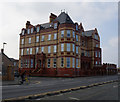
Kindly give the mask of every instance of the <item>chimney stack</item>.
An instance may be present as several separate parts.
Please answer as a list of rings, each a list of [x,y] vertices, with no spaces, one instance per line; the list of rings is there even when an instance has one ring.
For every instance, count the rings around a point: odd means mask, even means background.
[[[29,26],[30,24],[31,26],[30,21],[27,21],[26,26],[27,29]]]
[[[4,53],[4,49],[1,49],[1,53]]]
[[[52,12],[49,18],[49,22],[51,23],[57,16],[54,14]]]

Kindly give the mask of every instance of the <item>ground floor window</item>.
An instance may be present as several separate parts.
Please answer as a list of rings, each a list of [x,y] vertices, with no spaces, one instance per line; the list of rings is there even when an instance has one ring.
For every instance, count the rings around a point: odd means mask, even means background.
[[[54,58],[53,61],[53,67],[56,68],[56,58]]]
[[[50,59],[48,59],[48,68],[50,68]]]
[[[78,64],[79,66],[78,62],[78,59],[76,59],[76,68],[79,68]]]
[[[67,68],[70,68],[70,57],[67,57]]]
[[[33,59],[31,59],[31,68],[33,68]]]
[[[72,61],[72,66],[74,69],[75,65],[75,58],[73,58]]]

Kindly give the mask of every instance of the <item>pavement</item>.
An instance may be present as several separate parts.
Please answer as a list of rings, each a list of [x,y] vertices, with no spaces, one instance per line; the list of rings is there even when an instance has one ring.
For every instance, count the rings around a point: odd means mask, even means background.
[[[19,99],[32,98],[39,97],[43,96],[47,94],[48,95],[57,93],[66,92],[73,90],[75,90],[81,88],[85,88],[90,85],[91,86],[89,87],[98,85],[98,83],[103,83],[103,84],[112,80],[118,80],[118,76],[116,75],[113,75],[109,76],[100,76],[84,77],[68,78],[63,78],[47,77],[30,77],[30,84],[17,85],[13,85],[8,82],[8,84],[4,82],[4,85],[2,87],[2,99],[8,100],[15,99]],[[52,92],[54,91],[55,93]]]

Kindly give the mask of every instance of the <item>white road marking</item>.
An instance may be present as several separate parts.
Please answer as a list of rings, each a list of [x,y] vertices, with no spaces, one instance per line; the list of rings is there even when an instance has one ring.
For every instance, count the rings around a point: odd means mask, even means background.
[[[78,100],[80,99],[73,97],[69,97],[69,99]]]

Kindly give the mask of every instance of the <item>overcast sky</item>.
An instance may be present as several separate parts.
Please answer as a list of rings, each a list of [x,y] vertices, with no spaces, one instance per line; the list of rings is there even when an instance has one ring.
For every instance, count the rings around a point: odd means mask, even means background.
[[[2,43],[6,41],[7,45],[5,45],[5,53],[10,57],[12,57],[18,59],[19,57],[19,35],[21,31],[21,29],[25,27],[25,24],[28,19],[33,25],[35,25],[49,22],[49,17],[50,13],[55,13],[53,14],[59,15],[61,11],[61,9],[65,9],[68,13],[73,21],[78,23],[82,22],[84,29],[87,30],[97,28],[100,36],[101,42],[102,54],[102,58],[104,63],[113,63],[118,64],[118,3],[116,2],[60,2],[33,2],[5,2],[0,4],[0,30],[0,48],[2,48]]]

